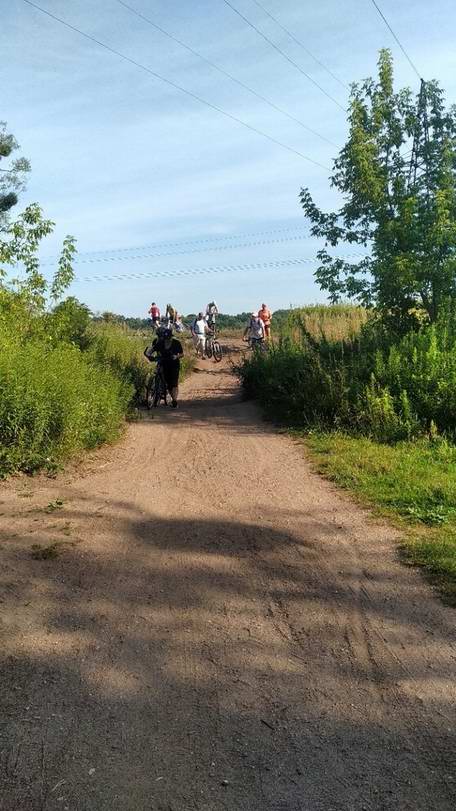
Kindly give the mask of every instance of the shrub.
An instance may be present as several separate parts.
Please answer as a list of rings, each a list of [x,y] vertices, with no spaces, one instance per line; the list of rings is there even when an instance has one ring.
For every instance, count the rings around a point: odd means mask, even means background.
[[[454,315],[448,312],[435,324],[422,326],[419,330],[396,338],[374,321],[366,322],[358,336],[349,333],[350,321],[346,321],[347,337],[331,341],[323,331],[318,338],[307,330],[305,318],[291,323],[279,343],[263,355],[257,354],[243,364],[240,371],[244,386],[249,393],[260,398],[269,412],[297,426],[341,427],[357,431],[381,441],[394,441],[437,431],[456,437],[456,332]],[[330,321],[331,308],[327,308],[326,321]]]
[[[0,471],[3,475],[14,470],[34,470],[52,460],[61,459],[84,448],[92,448],[117,436],[133,392],[133,387],[117,377],[110,371],[95,364],[76,347],[64,343],[54,346],[39,340],[22,343],[11,339],[4,342],[0,356]]]
[[[119,378],[133,387],[135,401],[140,402],[143,396],[148,376],[150,372],[150,366],[143,353],[147,343],[144,338],[137,336],[126,326],[108,323],[98,323],[91,325],[88,331],[89,344],[88,355],[97,365],[112,372]]]

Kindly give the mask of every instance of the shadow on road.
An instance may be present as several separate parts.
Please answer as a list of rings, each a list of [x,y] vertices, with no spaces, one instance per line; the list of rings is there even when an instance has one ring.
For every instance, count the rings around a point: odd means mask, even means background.
[[[317,510],[299,516],[301,534],[272,528],[270,519],[283,526],[284,515],[266,515],[263,524],[198,519],[163,520],[151,509],[147,515],[120,499],[104,514],[104,503],[87,493],[83,509],[52,518],[55,523],[78,520],[78,539],[69,541],[55,560],[33,561],[27,532],[12,539],[0,532],[3,550],[2,607],[6,625],[1,700],[4,725],[1,742],[2,811],[48,811],[59,808],[80,811],[142,811],[159,809],[211,811],[301,811],[372,810],[449,811],[455,807],[454,758],[454,706],[438,692],[428,708],[420,706],[414,687],[436,678],[424,662],[412,626],[428,628],[437,666],[446,671],[438,641],[452,630],[430,626],[429,606],[414,606],[406,571],[388,599],[388,584],[373,575],[363,592],[355,558],[348,553],[342,527],[334,527],[333,536]],[[409,643],[406,666],[371,629],[373,621],[404,631]],[[85,522],[98,515],[97,538],[114,534],[117,541],[108,548],[84,535]],[[43,528],[32,540],[44,544],[50,539]]]

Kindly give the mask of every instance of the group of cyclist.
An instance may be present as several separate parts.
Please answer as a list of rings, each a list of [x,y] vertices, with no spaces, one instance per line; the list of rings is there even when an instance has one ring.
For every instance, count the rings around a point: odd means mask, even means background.
[[[152,302],[149,312],[154,330],[156,334],[152,344],[146,348],[144,353],[148,360],[152,361],[159,360],[166,387],[172,399],[173,408],[178,408],[178,385],[180,370],[180,361],[184,354],[181,342],[173,336],[173,330],[180,333],[185,329],[181,317],[175,308],[170,304],[166,305],[165,315],[161,314],[160,309],[156,303]],[[205,312],[201,311],[196,315],[191,326],[191,332],[197,356],[205,361],[208,336],[215,336],[216,321],[219,311],[215,300],[207,304]],[[250,320],[244,332],[243,340],[248,341],[252,347],[264,347],[266,342],[270,340],[272,313],[264,302],[259,311],[251,313]]]

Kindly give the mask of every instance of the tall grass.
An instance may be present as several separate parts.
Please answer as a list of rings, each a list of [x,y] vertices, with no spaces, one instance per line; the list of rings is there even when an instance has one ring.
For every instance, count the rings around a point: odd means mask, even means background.
[[[292,310],[287,314],[277,319],[276,322],[282,335],[287,335],[299,343],[303,331],[318,340],[322,339],[333,342],[353,339],[358,335],[368,318],[367,311],[361,307],[345,304],[329,306],[318,304]]]
[[[384,441],[394,441],[439,431],[456,438],[456,317],[447,311],[436,324],[395,339],[374,322],[367,322],[365,316],[355,310],[351,313],[331,307],[322,312],[303,313],[291,319],[278,344],[272,346],[266,355],[255,354],[241,369],[242,380],[249,394],[260,397],[269,412],[293,425],[329,428],[344,428]]]
[[[50,465],[84,448],[92,448],[103,442],[112,440],[117,436],[133,392],[133,387],[108,370],[93,363],[77,347],[66,344],[53,346],[38,339],[22,344],[14,340],[4,341],[0,355],[0,474],[4,475],[15,470],[32,471],[43,466]]]
[[[150,372],[150,365],[143,355],[147,340],[131,331],[127,326],[107,323],[92,323],[87,330],[88,344],[87,354],[91,361],[99,367],[110,371],[118,378],[133,387],[135,403],[140,403]]]
[[[85,448],[92,448],[117,437],[130,410],[142,402],[148,378],[154,368],[144,357],[144,350],[153,335],[139,336],[124,325],[92,322],[86,308],[73,300],[59,305],[54,313],[34,317],[29,310],[22,311],[17,306],[0,308],[0,477],[17,470],[32,471],[44,466],[50,467]],[[193,365],[193,353],[187,353],[182,365],[184,375]]]

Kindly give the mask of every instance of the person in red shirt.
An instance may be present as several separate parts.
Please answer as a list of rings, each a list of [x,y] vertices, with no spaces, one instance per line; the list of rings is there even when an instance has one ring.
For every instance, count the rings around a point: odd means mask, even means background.
[[[270,340],[271,330],[271,326],[272,314],[267,305],[263,303],[261,308],[258,313],[258,317],[263,321],[265,333],[266,340]]]
[[[160,310],[158,306],[157,306],[155,302],[152,302],[152,304],[148,312],[150,313],[153,328],[155,328],[159,325],[160,321]]]

